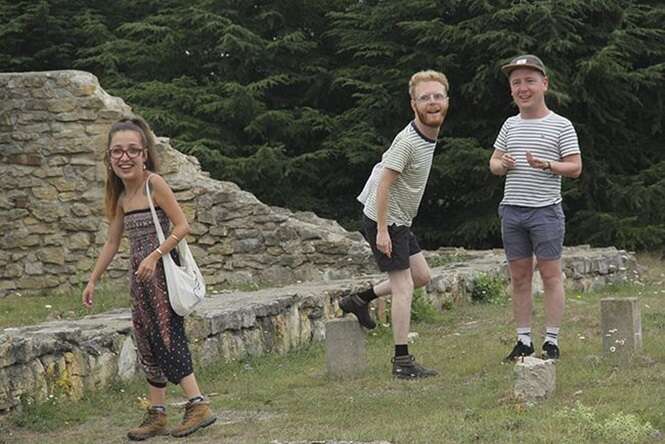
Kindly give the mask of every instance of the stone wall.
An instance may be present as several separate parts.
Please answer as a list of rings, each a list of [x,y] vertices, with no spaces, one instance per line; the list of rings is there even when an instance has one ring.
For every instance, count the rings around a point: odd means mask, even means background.
[[[0,296],[13,292],[28,293],[66,290],[86,282],[98,252],[105,240],[107,227],[103,215],[103,197],[106,172],[102,160],[108,130],[111,124],[131,109],[120,99],[107,95],[92,74],[78,71],[44,72],[0,74],[0,274]],[[162,173],[174,190],[192,226],[193,232],[188,239],[209,285],[236,285],[244,283],[283,284],[301,280],[338,278],[373,270],[373,262],[367,260],[370,252],[358,234],[348,233],[335,222],[319,218],[311,213],[293,213],[284,209],[267,206],[232,183],[212,180],[200,167],[196,159],[182,154],[170,147],[168,139],[160,138],[157,148],[162,162]],[[122,249],[106,275],[113,282],[126,282],[127,249],[124,243]]]
[[[131,334],[130,312],[126,310],[118,310],[75,321],[55,321],[33,326],[6,329],[0,333],[0,412],[12,409],[23,399],[45,400],[50,396],[69,396],[78,400],[86,392],[106,387],[114,381],[139,377],[136,350]],[[282,353],[324,339],[324,321],[336,316],[338,298],[352,288],[357,288],[383,276],[375,275],[353,280],[322,281],[250,292],[226,292],[210,296],[186,322],[193,355],[199,365],[269,353]],[[474,278],[483,273],[506,278],[506,266],[502,251],[476,252],[456,250],[452,252],[435,252],[431,255],[446,259],[451,263],[432,269],[433,280],[427,289],[428,296],[438,307],[469,301],[474,287]],[[598,249],[579,248],[565,251],[566,286],[586,290],[635,277],[636,262],[629,254],[612,248]]]

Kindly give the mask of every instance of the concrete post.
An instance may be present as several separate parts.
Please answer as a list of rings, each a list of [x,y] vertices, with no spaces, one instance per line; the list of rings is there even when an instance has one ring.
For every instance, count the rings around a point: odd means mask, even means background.
[[[326,362],[328,375],[332,377],[346,377],[359,375],[365,371],[367,367],[366,336],[362,328],[354,316],[330,320],[325,323],[325,332]]]
[[[623,359],[629,358],[636,352],[640,351],[642,347],[642,338],[641,319],[638,298],[605,298],[601,300],[601,328],[603,343],[603,351],[605,356],[614,358]]]

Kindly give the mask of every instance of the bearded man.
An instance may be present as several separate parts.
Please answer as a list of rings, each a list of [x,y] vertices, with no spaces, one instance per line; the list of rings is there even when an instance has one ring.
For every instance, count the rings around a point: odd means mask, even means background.
[[[439,72],[428,70],[415,73],[409,81],[410,104],[415,118],[397,134],[388,150],[383,154],[381,162],[375,166],[358,200],[364,204],[362,225],[364,237],[370,245],[379,269],[387,274],[387,280],[371,287],[344,297],[340,302],[340,308],[346,313],[353,313],[364,327],[372,330],[376,325],[369,312],[368,304],[374,299],[388,295],[392,296],[391,315],[395,352],[392,362],[392,375],[402,379],[414,379],[438,375],[437,371],[421,366],[409,352],[408,347],[413,289],[427,285],[431,278],[430,270],[411,227],[418,210],[429,176],[438,135],[447,113],[449,104],[448,92],[449,84],[445,75]]]

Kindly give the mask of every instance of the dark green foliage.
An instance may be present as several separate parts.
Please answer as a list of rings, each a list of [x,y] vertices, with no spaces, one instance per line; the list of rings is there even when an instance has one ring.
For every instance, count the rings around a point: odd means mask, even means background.
[[[612,244],[634,249],[665,247],[665,153],[663,149],[665,105],[665,7],[659,2],[632,0],[499,1],[469,0],[333,0],[290,0],[253,2],[236,0],[148,0],[128,1],[0,0],[0,64],[6,72],[73,68],[92,71],[112,94],[121,96],[152,123],[157,134],[171,137],[179,150],[196,155],[213,177],[234,181],[270,204],[310,210],[357,229],[360,206],[354,199],[370,171],[397,132],[412,118],[406,84],[411,73],[429,67],[445,72],[451,81],[451,109],[443,130],[423,204],[415,228],[427,248],[448,245],[491,247],[501,245],[496,207],[502,196],[503,179],[490,176],[487,166],[494,139],[505,117],[515,113],[500,65],[523,51],[540,55],[548,66],[551,81],[548,102],[551,108],[574,122],[583,149],[584,173],[578,181],[564,180],[564,199],[568,220],[568,243]]]
[[[505,287],[506,283],[505,279],[499,276],[491,275],[484,273],[480,273],[474,277],[472,284],[471,300],[477,303],[502,304],[506,301],[506,294]]]
[[[411,308],[411,320],[415,322],[430,323],[430,324],[441,323],[442,319],[441,312],[435,308],[431,301],[429,300],[426,291],[422,288],[414,289]]]

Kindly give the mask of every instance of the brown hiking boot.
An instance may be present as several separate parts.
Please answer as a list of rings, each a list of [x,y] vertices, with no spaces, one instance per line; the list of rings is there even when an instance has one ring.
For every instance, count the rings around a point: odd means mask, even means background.
[[[174,437],[183,437],[191,434],[200,429],[208,426],[215,422],[217,418],[212,412],[208,401],[200,401],[196,403],[187,403],[185,407],[185,412],[182,423],[173,429],[170,434]]]
[[[137,441],[144,440],[155,436],[168,434],[167,425],[167,417],[165,412],[151,408],[148,408],[142,423],[139,427],[130,430],[127,434],[128,440]]]

